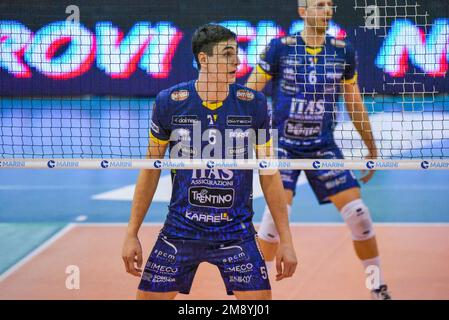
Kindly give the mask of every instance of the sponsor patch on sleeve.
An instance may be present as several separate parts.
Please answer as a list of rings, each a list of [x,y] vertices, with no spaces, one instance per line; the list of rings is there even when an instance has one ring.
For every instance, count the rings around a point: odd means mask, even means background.
[[[242,89],[241,89],[237,91],[237,98],[244,101],[250,101],[254,100],[255,96],[254,93],[248,90]]]
[[[331,39],[331,44],[336,47],[339,48],[345,48],[346,46],[346,42],[341,40],[333,39]]]
[[[177,90],[179,91],[174,91],[171,95],[171,99],[174,101],[181,101],[186,100],[189,96],[189,91],[187,90]]]
[[[297,42],[296,38],[291,36],[286,36],[288,37],[285,37],[281,39],[281,43],[285,45],[296,45],[297,43]]]

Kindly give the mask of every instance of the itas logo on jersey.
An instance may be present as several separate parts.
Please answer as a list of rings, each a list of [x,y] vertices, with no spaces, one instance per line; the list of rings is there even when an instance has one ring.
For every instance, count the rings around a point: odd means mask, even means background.
[[[296,118],[304,118],[304,116],[309,116],[309,118],[323,118],[326,111],[325,105],[325,101],[322,99],[313,100],[309,100],[293,98],[291,101],[290,110],[290,115]]]
[[[196,169],[192,170],[192,182],[196,180],[201,180],[205,179],[210,181],[210,183],[214,183],[218,180],[231,181],[234,175],[233,171],[228,169]],[[211,166],[211,167],[216,164],[212,161],[209,161]]]

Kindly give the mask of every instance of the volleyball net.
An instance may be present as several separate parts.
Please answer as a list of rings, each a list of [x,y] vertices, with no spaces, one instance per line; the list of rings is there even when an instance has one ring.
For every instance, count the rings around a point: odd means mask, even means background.
[[[304,29],[304,21],[298,18],[296,0],[285,0],[275,4],[271,1],[228,1],[217,5],[224,10],[212,10],[206,5],[185,7],[146,1],[125,7],[117,1],[111,1],[107,13],[86,1],[67,7],[50,3],[41,5],[28,1],[0,7],[0,69],[0,168],[78,168],[179,169],[202,168],[263,169],[272,168],[321,170],[326,168],[375,170],[388,169],[449,169],[449,23],[448,4],[440,1],[372,0],[334,1],[334,19],[329,23],[327,34],[338,41],[351,41],[357,53],[357,80],[378,152],[377,159],[367,159],[368,151],[355,125],[357,115],[348,111],[345,93],[333,97],[331,110],[319,104],[324,93],[340,90],[338,63],[330,53],[319,52],[326,63],[317,67],[315,74],[305,73],[301,66],[307,63],[305,56],[295,55],[293,66],[280,74],[281,90],[302,90],[317,97],[313,105],[296,101],[294,112],[306,114],[300,120],[290,123],[288,133],[304,140],[322,130],[316,115],[333,119],[333,139],[343,153],[345,159],[243,159],[235,154],[212,157],[202,154],[202,150],[179,156],[169,152],[162,159],[146,159],[154,100],[158,92],[180,82],[196,79],[197,71],[190,47],[192,31],[202,23],[213,22],[225,26],[237,34],[240,64],[237,71],[237,82],[245,84],[272,39],[298,34]],[[275,114],[276,88],[269,84],[265,90],[270,108]],[[304,82],[314,81],[313,77],[323,78],[325,83],[305,87]],[[280,133],[273,130],[274,145],[278,145]],[[235,137],[246,130],[230,128]],[[316,1],[298,1],[313,6]],[[25,13],[32,12],[32,18]]]

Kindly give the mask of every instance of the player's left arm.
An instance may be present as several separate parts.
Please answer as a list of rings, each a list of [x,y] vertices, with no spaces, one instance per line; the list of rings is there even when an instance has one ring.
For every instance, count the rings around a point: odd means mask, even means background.
[[[356,129],[359,133],[369,152],[366,158],[375,159],[378,157],[378,152],[374,138],[371,125],[368,114],[366,110],[357,80],[358,76],[357,69],[358,61],[355,49],[350,42],[346,41],[342,43],[345,48],[345,67],[342,84],[343,95],[348,113]],[[375,171],[370,171],[359,179],[365,183],[371,179]],[[337,42],[341,45],[342,42]]]
[[[276,258],[276,265],[277,273],[276,280],[278,281],[292,276],[296,269],[297,263],[296,254],[293,245],[292,237],[289,225],[287,202],[279,170],[261,170],[259,173],[260,184],[280,237],[280,246]],[[258,159],[274,159],[274,154],[273,141],[270,132],[270,123],[267,109],[268,109],[266,100],[263,94],[258,94],[258,106],[257,110],[260,116],[260,122],[258,129],[256,141],[256,155]]]
[[[360,90],[357,81],[343,82],[343,94],[347,110],[352,121],[369,151],[367,158],[374,159],[378,158],[378,152],[374,138],[368,113],[366,110]],[[368,182],[374,174],[374,171],[371,171],[360,179],[365,183]]]
[[[361,136],[363,140],[369,151],[369,158],[377,159],[377,149],[373,135],[368,113],[366,110],[360,90],[357,81],[353,83],[344,83],[343,85],[344,101],[345,99],[346,108],[355,127]]]

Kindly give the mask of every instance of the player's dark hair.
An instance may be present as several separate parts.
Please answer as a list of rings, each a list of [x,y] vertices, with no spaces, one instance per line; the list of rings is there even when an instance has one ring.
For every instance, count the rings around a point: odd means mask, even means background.
[[[228,40],[233,39],[235,40],[237,37],[235,33],[228,29],[219,25],[210,24],[206,24],[196,29],[192,38],[192,51],[196,61],[199,71],[201,67],[199,62],[198,55],[200,52],[204,52],[209,56],[213,56],[213,48],[217,43]]]

